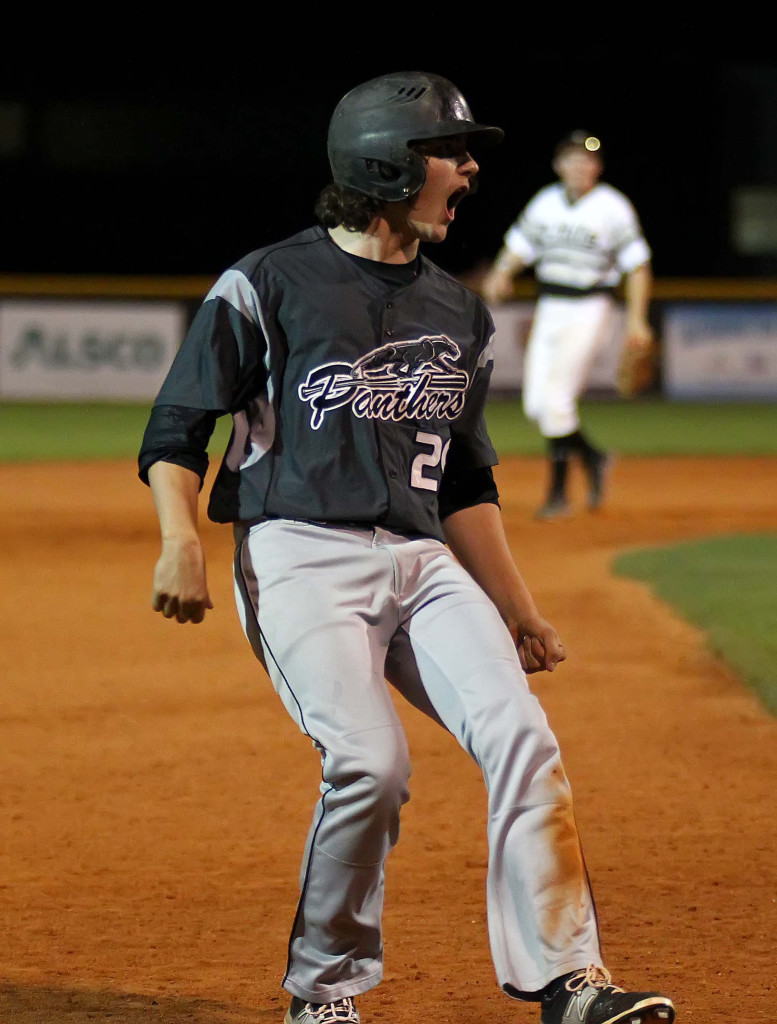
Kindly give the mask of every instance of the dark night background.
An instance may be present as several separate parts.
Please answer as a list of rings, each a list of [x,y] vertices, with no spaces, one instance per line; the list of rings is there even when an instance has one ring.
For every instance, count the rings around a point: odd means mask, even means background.
[[[654,253],[654,272],[658,277],[777,276],[777,254],[743,255],[732,242],[732,197],[737,187],[777,186],[777,62],[754,54],[703,56],[686,49],[653,55],[649,65],[585,45],[563,54],[524,43],[519,60],[507,61],[503,52],[473,58],[446,54],[422,57],[367,47],[360,56],[334,62],[314,48],[304,59],[284,42],[286,56],[270,65],[215,47],[219,59],[180,55],[175,61],[144,53],[32,65],[21,59],[0,69],[0,193],[3,205],[0,273],[215,275],[248,252],[310,225],[317,192],[329,179],[325,148],[327,123],[336,101],[353,85],[382,72],[420,67],[449,77],[464,92],[477,119],[506,128],[505,144],[481,157],[481,191],[461,206],[447,242],[426,254],[453,273],[468,271],[495,255],[508,224],[536,189],[551,180],[550,153],[558,137],[579,126],[601,136],[606,150],[605,180],[626,192],[636,206]]]

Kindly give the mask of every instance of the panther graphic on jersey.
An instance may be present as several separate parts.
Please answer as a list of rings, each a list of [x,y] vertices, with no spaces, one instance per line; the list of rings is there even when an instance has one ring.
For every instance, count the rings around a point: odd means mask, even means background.
[[[420,339],[386,344],[364,356],[353,365],[352,375],[360,378],[379,372],[393,372],[402,377],[414,376],[422,369],[433,366],[443,373],[456,368],[447,365],[447,361],[455,362],[461,353],[459,347],[445,336],[427,336]]]

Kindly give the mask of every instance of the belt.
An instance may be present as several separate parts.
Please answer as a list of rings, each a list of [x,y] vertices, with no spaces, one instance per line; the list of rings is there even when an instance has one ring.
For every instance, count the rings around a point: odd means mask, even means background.
[[[586,288],[577,288],[570,286],[545,282],[538,282],[538,292],[539,296],[551,296],[577,298],[587,297],[591,295],[602,294],[614,295],[616,290],[614,286],[596,285]]]

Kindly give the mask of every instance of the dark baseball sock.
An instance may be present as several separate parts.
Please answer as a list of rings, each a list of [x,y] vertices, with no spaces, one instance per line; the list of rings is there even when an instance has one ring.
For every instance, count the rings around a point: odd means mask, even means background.
[[[562,447],[566,448],[568,452],[576,454],[586,465],[590,465],[600,459],[603,453],[589,441],[579,428],[567,436],[552,439]]]
[[[300,997],[292,996],[290,1010],[292,1018],[299,1015],[308,1003],[308,1001]],[[315,1010],[326,1004],[318,1003],[310,1003],[311,1008]]]
[[[541,1000],[544,1005],[551,1002],[563,991],[566,983],[576,972],[569,972],[555,979],[546,986],[541,992]]]
[[[567,438],[549,438],[549,452],[550,478],[548,496],[548,501],[564,500],[566,494],[570,450],[566,442]]]

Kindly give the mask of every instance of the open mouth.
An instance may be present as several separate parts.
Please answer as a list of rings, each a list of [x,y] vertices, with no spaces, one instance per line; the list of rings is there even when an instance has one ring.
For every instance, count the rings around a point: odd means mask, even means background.
[[[469,190],[468,186],[462,186],[451,194],[448,198],[447,203],[447,210],[452,213],[463,198],[468,194]]]

